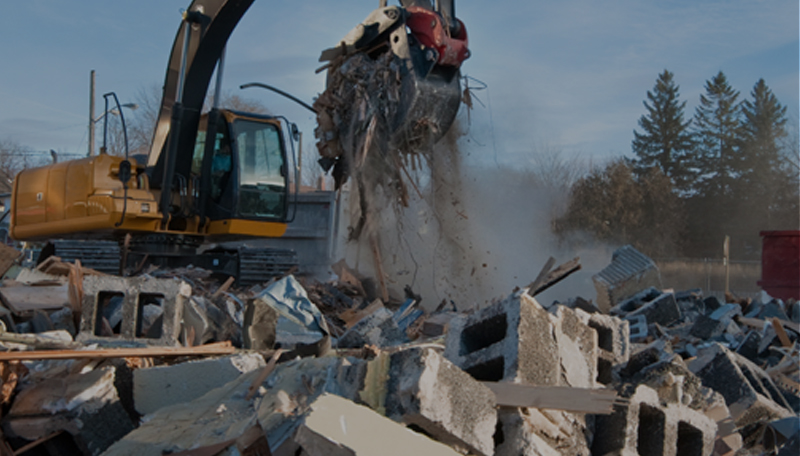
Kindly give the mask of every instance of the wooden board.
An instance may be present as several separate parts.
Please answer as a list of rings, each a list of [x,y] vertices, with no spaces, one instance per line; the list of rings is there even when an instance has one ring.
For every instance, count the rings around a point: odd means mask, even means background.
[[[524,407],[561,410],[572,412],[596,414],[612,414],[614,405],[624,405],[628,402],[617,396],[616,391],[611,390],[545,386],[539,386],[502,382],[481,382],[495,393],[497,406]]]
[[[228,342],[216,343],[193,347],[162,347],[128,348],[85,350],[40,350],[34,351],[0,352],[0,361],[23,360],[64,359],[90,359],[113,358],[158,357],[190,356],[203,355],[224,355],[234,353],[236,349]]]
[[[70,306],[69,292],[67,284],[55,286],[24,286],[5,288],[0,288],[0,298],[5,306],[15,314],[19,315],[31,312],[37,310],[56,310]]]

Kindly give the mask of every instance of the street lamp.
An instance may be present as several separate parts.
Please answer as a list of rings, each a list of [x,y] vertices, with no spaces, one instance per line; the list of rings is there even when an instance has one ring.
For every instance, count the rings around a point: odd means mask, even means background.
[[[112,108],[107,110],[102,114],[90,120],[89,131],[89,151],[88,155],[90,156],[94,155],[95,141],[95,124],[105,118],[108,114],[115,115],[119,115],[119,110],[116,108]],[[136,110],[138,108],[138,104],[134,103],[127,103],[119,105],[122,107],[127,108],[132,110]]]
[[[89,124],[88,147],[88,156],[94,155],[95,143],[95,124],[109,114],[119,115],[119,111],[115,108],[108,110],[108,109],[101,115],[95,118],[94,110],[95,100],[95,70],[91,70],[90,75],[90,103]],[[139,107],[134,103],[127,103],[120,106],[135,110]]]

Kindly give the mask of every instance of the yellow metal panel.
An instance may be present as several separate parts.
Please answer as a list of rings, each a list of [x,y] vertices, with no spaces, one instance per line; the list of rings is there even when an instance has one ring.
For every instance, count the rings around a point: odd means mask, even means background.
[[[274,222],[266,222],[238,219],[229,219],[225,220],[214,221],[209,224],[207,235],[221,235],[232,234],[259,237],[280,237],[284,235],[287,228],[287,224]]]
[[[49,222],[55,222],[65,219],[65,209],[66,203],[65,199],[66,193],[66,189],[68,185],[67,174],[68,162],[54,164],[49,166],[49,172],[47,182],[47,191],[45,195],[46,205],[46,220]]]
[[[17,225],[21,225],[44,222],[46,218],[45,208],[46,209],[45,193],[47,186],[48,168],[34,168],[21,171],[17,176],[15,185],[16,189],[15,200],[11,203],[15,214],[14,220]]]
[[[67,184],[65,194],[65,218],[84,217],[88,215],[88,205],[87,200],[93,189],[92,180],[91,178],[93,169],[92,161],[88,159],[68,161]]]

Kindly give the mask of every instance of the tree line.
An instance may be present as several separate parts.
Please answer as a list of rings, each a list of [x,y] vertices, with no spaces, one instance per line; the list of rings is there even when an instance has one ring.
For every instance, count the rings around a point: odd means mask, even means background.
[[[686,101],[682,101],[673,73],[665,69],[658,77],[652,90],[647,92],[644,104],[646,112],[638,121],[638,128],[633,131],[632,158],[620,158],[601,168],[596,168],[572,186],[567,212],[554,220],[553,227],[562,240],[588,239],[617,243],[630,243],[651,256],[721,257],[725,235],[731,237],[731,257],[742,259],[759,259],[761,243],[759,232],[766,230],[796,230],[800,224],[800,154],[796,137],[787,132],[787,108],[781,104],[762,78],[756,82],[748,99],[740,100],[740,93],[732,87],[722,71],[707,81],[693,116],[685,119]]]

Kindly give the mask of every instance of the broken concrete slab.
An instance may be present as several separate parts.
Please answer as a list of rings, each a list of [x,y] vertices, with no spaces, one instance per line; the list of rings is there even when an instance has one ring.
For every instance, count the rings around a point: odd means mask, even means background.
[[[93,342],[104,343],[121,340],[149,345],[177,345],[180,334],[184,302],[191,294],[191,287],[187,284],[177,280],[142,277],[129,278],[105,276],[89,276],[84,278],[83,284],[84,292],[80,330],[77,339],[82,342],[89,343]],[[146,333],[144,322],[144,308],[148,305],[158,305],[163,311],[161,323]],[[111,326],[109,321],[104,316],[105,308],[119,301],[120,319],[119,325]],[[109,337],[108,330],[112,333]]]
[[[364,456],[371,455],[406,456],[410,454],[427,455],[455,456],[461,454],[446,446],[380,415],[371,409],[335,395],[323,394],[310,404],[310,410],[295,433],[294,440],[302,450],[302,454],[310,456]]]
[[[703,385],[718,391],[724,397],[737,426],[742,427],[767,419],[772,420],[791,416],[788,405],[770,378],[757,366],[750,361],[719,344],[715,344],[701,351],[697,358],[689,364],[690,370],[702,380]]]
[[[255,397],[247,400],[247,393],[253,381],[259,379],[259,370],[248,372],[192,401],[168,406],[154,412],[137,428],[111,446],[104,454],[108,456],[160,456],[166,453],[175,453],[189,449],[218,445],[238,438],[259,424],[273,455],[294,454],[299,447],[293,439],[294,432],[301,424],[309,405],[320,395],[326,392],[355,400],[362,385],[366,367],[366,362],[348,358],[325,357],[299,359],[280,364],[264,381],[257,384]]]
[[[245,308],[244,319],[242,330],[242,338],[244,348],[263,351],[271,349],[275,346],[279,313],[271,306],[267,305],[260,300],[253,299],[248,302]]]
[[[244,373],[259,369],[265,366],[263,356],[254,353],[249,354],[240,354],[217,358],[208,358],[176,364],[136,369],[133,373],[133,392],[134,404],[137,412],[143,415],[150,414],[162,408],[175,404],[189,402],[204,395],[211,390],[223,386]]]
[[[627,245],[616,250],[612,255],[612,263],[592,277],[597,294],[597,304],[601,311],[607,312],[619,302],[632,296],[641,291],[650,287],[661,289],[661,278],[657,267],[652,260],[631,246]]]
[[[492,439],[496,422],[495,400],[493,392],[430,348],[413,348],[392,354],[389,363],[387,389],[385,402],[386,416],[416,428],[435,439],[455,448],[460,448],[472,454],[492,456],[494,447]]]
[[[487,381],[508,381],[525,383],[533,385],[559,385],[561,367],[554,335],[555,326],[549,314],[540,306],[536,300],[525,293],[517,293],[506,299],[470,315],[460,315],[451,321],[446,339],[445,357],[478,380]]]
[[[92,371],[85,374],[74,374],[61,377],[51,378],[21,391],[17,396],[8,414],[3,421],[4,432],[8,435],[31,440],[36,440],[59,431],[67,432],[76,446],[85,454],[94,456],[99,454],[115,442],[133,429],[133,425],[119,400],[114,384],[114,369],[109,367]]]

